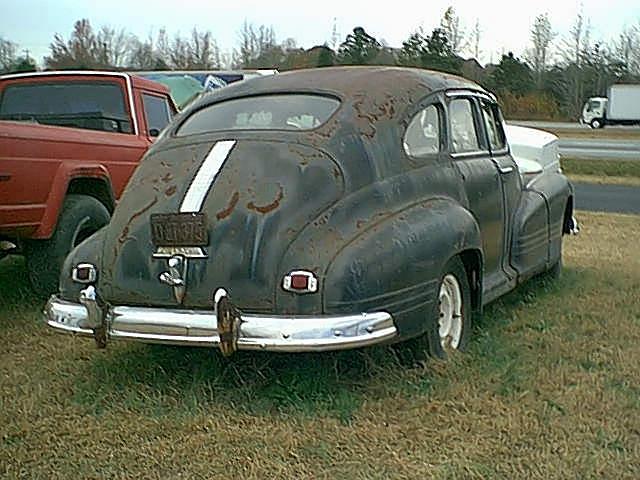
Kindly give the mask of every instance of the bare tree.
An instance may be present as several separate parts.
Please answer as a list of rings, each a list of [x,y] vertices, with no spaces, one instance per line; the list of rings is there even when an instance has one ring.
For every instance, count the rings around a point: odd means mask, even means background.
[[[69,41],[65,41],[61,35],[56,33],[53,41],[50,45],[51,56],[45,58],[45,63],[50,68],[98,68],[102,66],[100,62],[97,39],[88,19],[82,19],[75,22],[73,31]]]
[[[56,33],[50,47],[50,56],[45,57],[45,63],[50,68],[83,68],[87,69],[104,68],[118,68],[124,66],[131,50],[130,39],[124,29],[117,30],[104,25],[96,34],[88,19],[82,19],[75,22],[73,31],[68,42],[61,35]]]
[[[339,41],[340,37],[337,26],[337,19],[335,16],[333,19],[332,33],[331,36],[330,48],[335,51],[339,45]]]
[[[17,45],[15,43],[0,37],[0,72],[5,71],[9,71],[15,62],[16,58]]]
[[[462,49],[466,46],[465,32],[463,28],[460,24],[460,19],[456,13],[453,6],[449,6],[445,11],[441,20],[440,25],[441,29],[443,30],[451,48],[454,53],[459,54]]]
[[[578,13],[569,33],[569,38],[565,42],[565,48],[562,54],[565,62],[570,62],[580,66],[582,62],[582,56],[583,52],[588,51],[590,47],[590,36],[591,28],[589,19],[584,17],[582,7]]]
[[[562,60],[559,66],[561,73],[554,83],[554,88],[567,113],[574,118],[578,116],[584,102],[589,95],[594,94],[589,87],[590,74],[592,70],[587,63],[595,64],[595,57],[591,59],[592,53],[590,34],[590,24],[589,19],[585,18],[581,8],[577,14],[568,36],[564,41],[560,51]],[[597,45],[597,54],[599,59],[602,53]]]
[[[478,62],[482,51],[480,48],[480,44],[482,31],[479,20],[477,17],[474,26],[474,28],[471,33],[471,41],[473,58],[475,58]]]
[[[138,70],[152,70],[156,68],[156,61],[157,59],[152,36],[150,34],[146,41],[142,41],[133,35],[130,39],[130,52],[128,62],[128,67]]]
[[[527,50],[526,57],[533,70],[537,87],[540,88],[542,87],[544,71],[546,71],[551,43],[556,33],[554,33],[547,13],[537,15],[531,30],[531,48]]]
[[[636,25],[629,27],[625,27],[619,36],[617,40],[613,42],[613,52],[626,66],[629,72],[633,75],[640,75],[640,20]]]
[[[198,32],[196,28],[193,28],[190,46],[191,60],[191,68],[205,69],[218,68],[220,67],[220,57],[219,50],[215,41],[212,36],[210,31],[202,32]]]
[[[272,67],[279,61],[279,57],[282,57],[282,47],[277,44],[274,28],[263,25],[256,27],[245,20],[242,28],[239,33],[239,48],[234,51],[234,66],[238,68],[257,68]]]
[[[105,66],[118,67],[124,67],[130,47],[128,35],[124,29],[117,30],[107,26],[102,26],[97,35],[96,40],[98,49],[101,53],[101,61]]]

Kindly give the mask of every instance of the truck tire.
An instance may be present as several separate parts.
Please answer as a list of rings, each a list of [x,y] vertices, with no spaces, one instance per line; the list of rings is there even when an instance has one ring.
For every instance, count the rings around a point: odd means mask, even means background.
[[[108,223],[110,219],[109,211],[101,202],[91,196],[76,194],[69,194],[65,199],[55,230],[51,238],[44,240],[30,240],[25,243],[25,251],[28,274],[31,285],[36,292],[43,295],[54,293],[57,289],[61,268],[66,257],[73,248]]]
[[[604,124],[603,120],[599,119],[595,118],[597,119],[593,119],[590,123],[591,128],[594,129],[604,128]]]

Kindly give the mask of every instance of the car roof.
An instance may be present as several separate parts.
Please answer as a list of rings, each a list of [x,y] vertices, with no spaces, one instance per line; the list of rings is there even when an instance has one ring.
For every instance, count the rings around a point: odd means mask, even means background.
[[[296,70],[277,75],[254,78],[249,82],[234,84],[218,92],[213,96],[208,96],[198,101],[194,108],[225,99],[249,95],[292,92],[314,92],[332,94],[344,99],[364,94],[370,99],[386,99],[395,95],[401,96],[416,92],[420,96],[411,100],[417,100],[430,92],[448,89],[465,89],[484,92],[484,89],[473,82],[460,77],[440,72],[414,68],[379,66],[346,66]]]

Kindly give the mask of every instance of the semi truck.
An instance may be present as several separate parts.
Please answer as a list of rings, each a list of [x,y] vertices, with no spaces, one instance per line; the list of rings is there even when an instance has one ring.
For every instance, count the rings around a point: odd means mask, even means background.
[[[588,124],[594,129],[603,128],[608,125],[640,125],[640,84],[615,84],[610,87],[608,93],[607,97],[593,97],[588,99],[583,108],[581,119],[581,123]]]

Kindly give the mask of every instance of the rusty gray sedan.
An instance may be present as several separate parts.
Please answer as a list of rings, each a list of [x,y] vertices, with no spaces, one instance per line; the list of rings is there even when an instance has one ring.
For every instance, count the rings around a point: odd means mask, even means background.
[[[440,357],[466,346],[474,317],[483,306],[540,272],[560,272],[563,235],[574,229],[572,186],[559,171],[537,176],[528,172],[526,185],[510,152],[499,107],[491,94],[468,80],[427,70],[380,67],[346,67],[301,71],[244,82],[202,97],[175,118],[144,158],[125,191],[109,225],[77,247],[66,260],[58,293],[50,298],[45,310],[46,323],[59,331],[93,338],[101,348],[118,339],[167,344],[219,347],[226,356],[237,350],[320,351],[353,348],[423,336],[430,354]]]

